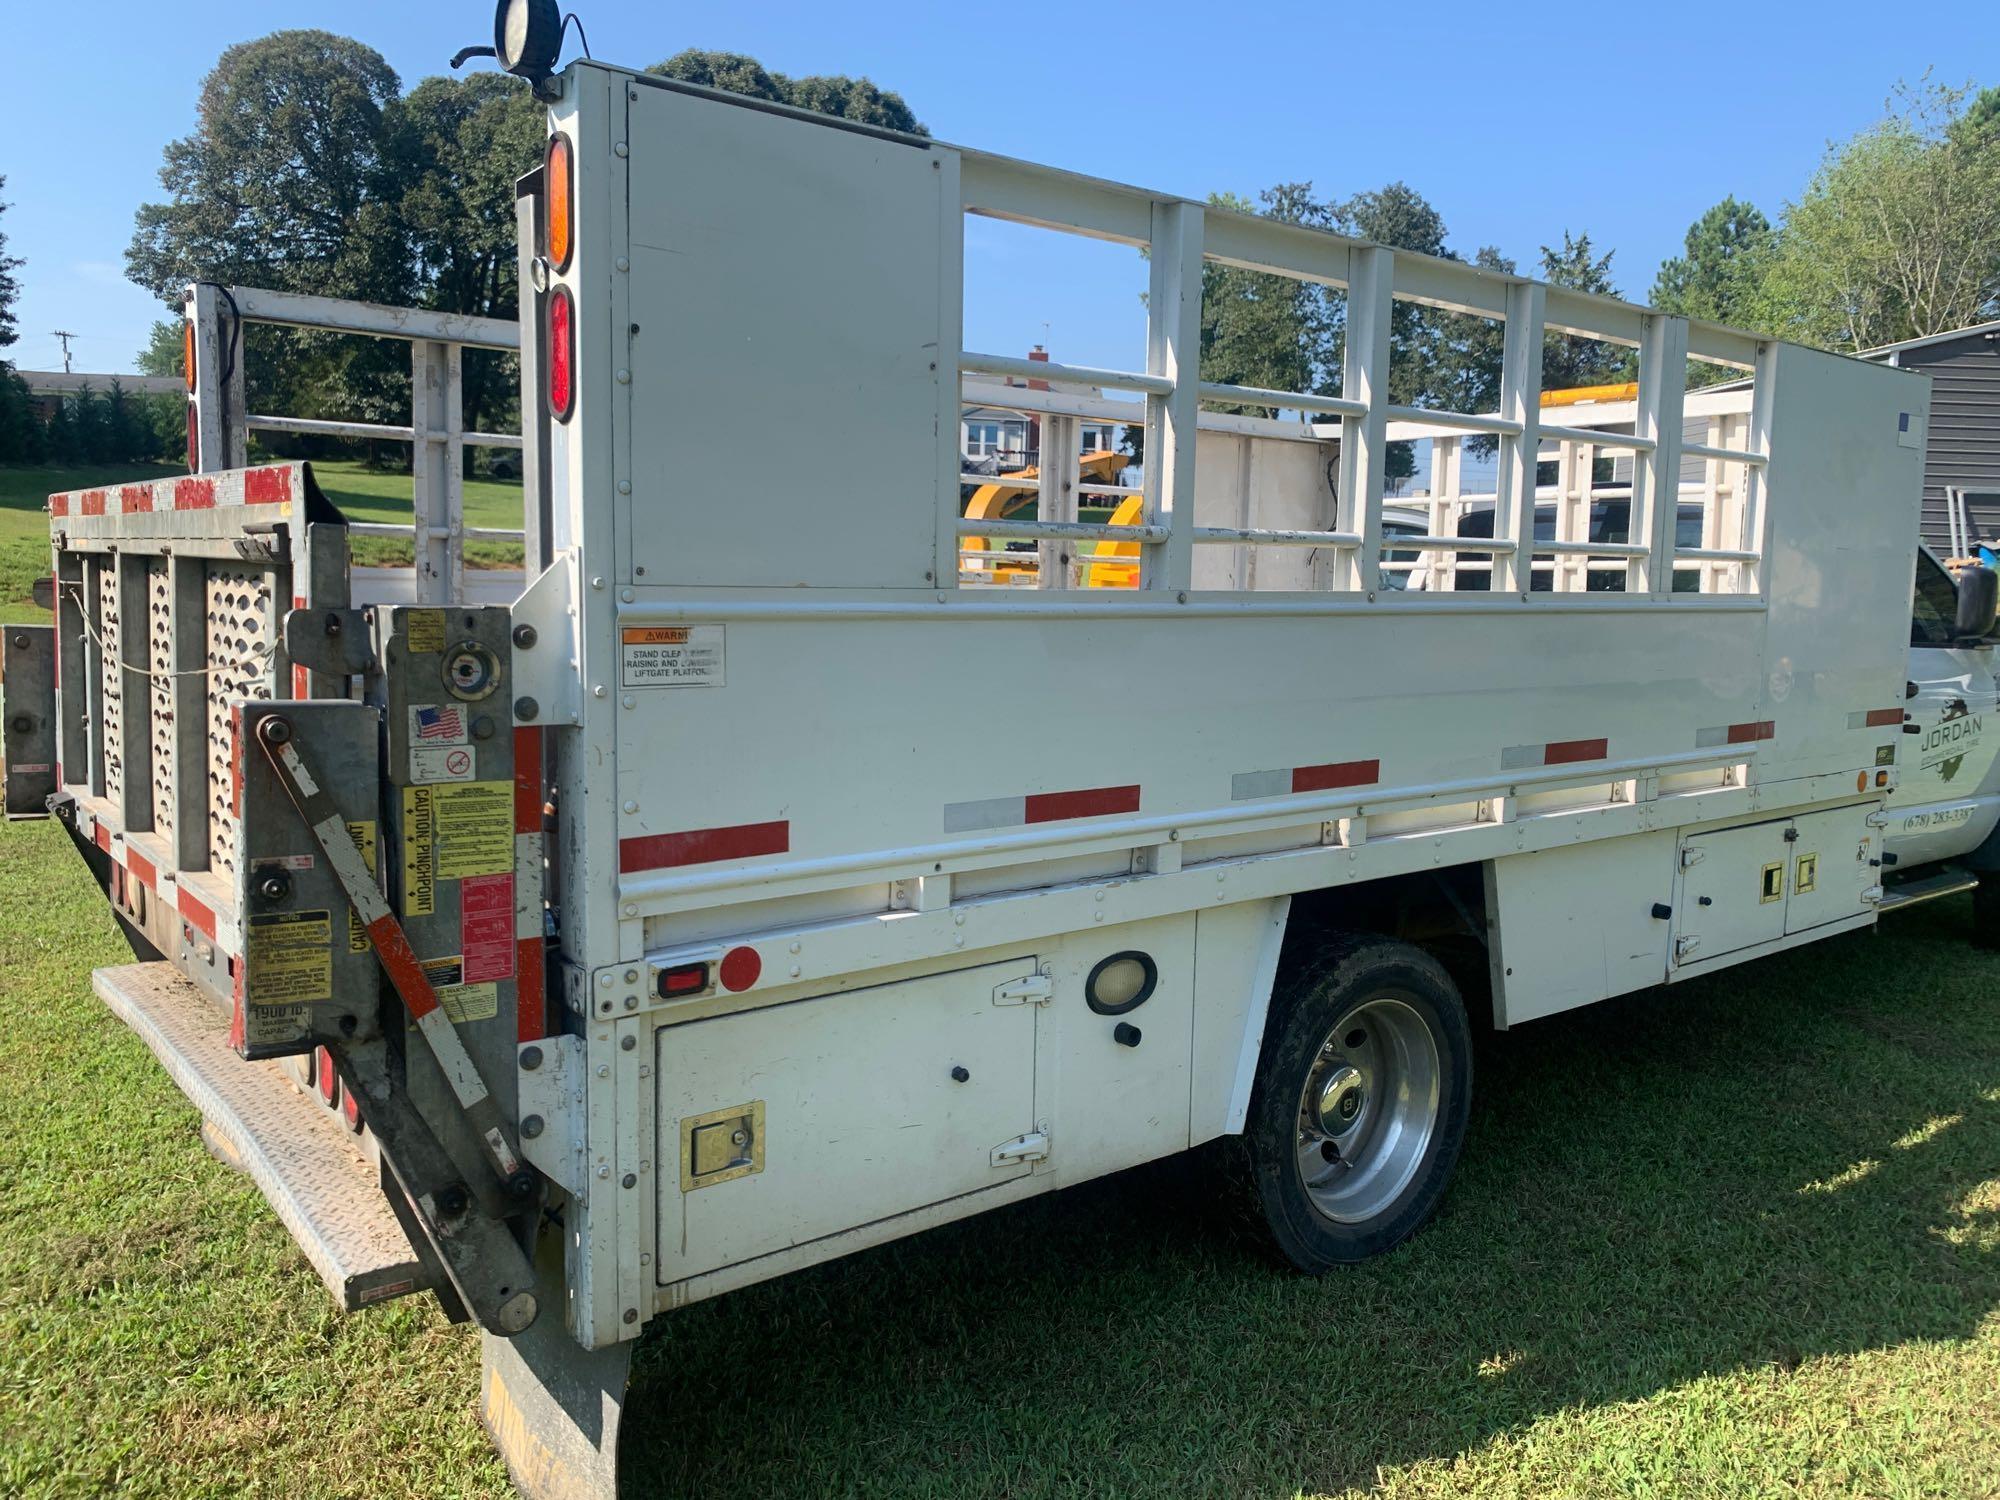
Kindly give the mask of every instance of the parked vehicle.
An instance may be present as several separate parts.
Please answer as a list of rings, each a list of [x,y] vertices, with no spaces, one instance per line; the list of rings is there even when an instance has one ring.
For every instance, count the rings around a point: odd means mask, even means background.
[[[530,5],[495,45],[550,106],[547,159],[522,185],[528,585],[510,606],[355,598],[345,522],[299,463],[52,496],[56,626],[7,632],[8,809],[51,808],[99,878],[139,961],[97,974],[98,992],[152,1047],[348,1309],[425,1289],[483,1330],[485,1419],[527,1495],[609,1494],[629,1351],[651,1322],[690,1302],[1223,1137],[1238,1137],[1277,1251],[1319,1274],[1399,1245],[1439,1204],[1466,1136],[1476,1022],[1504,1028],[1865,928],[1925,880],[1984,867],[1994,820],[1992,574],[1943,579],[1915,549],[1927,383],[1908,374],[1468,266],[585,61],[561,70]],[[1036,364],[961,349],[961,262],[967,213],[1145,248],[1150,332],[1143,370]],[[1266,392],[1200,378],[1200,295],[1205,260],[1346,288],[1342,393]],[[969,400],[1038,412],[1045,455],[1077,452],[1061,425],[1104,413],[1146,424],[1144,484],[1130,524],[1081,521],[1075,464],[1041,466],[1033,520],[964,514],[956,415]],[[1397,297],[1506,321],[1497,413],[1404,409],[1385,394]],[[1545,326],[1637,348],[1629,415],[1538,401]],[[191,426],[211,464],[240,442],[242,367],[216,323],[196,321]],[[1430,445],[1431,495],[1385,506],[1384,452],[1395,441]],[[1498,439],[1495,492],[1474,505],[1455,484],[1460,442]],[[1005,588],[965,564],[966,538],[1032,541]],[[1685,392],[1690,355],[1754,377],[1726,399]],[[1599,453],[1630,458],[1628,494],[1595,494]],[[1202,403],[1311,413],[1308,422],[1204,411]],[[1688,442],[1683,421],[1714,407],[1717,433]]]

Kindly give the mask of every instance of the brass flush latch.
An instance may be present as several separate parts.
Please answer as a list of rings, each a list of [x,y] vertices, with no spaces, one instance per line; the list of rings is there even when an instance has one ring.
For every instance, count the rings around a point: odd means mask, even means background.
[[[682,1118],[681,1125],[681,1189],[686,1192],[763,1171],[765,1104],[760,1100]]]

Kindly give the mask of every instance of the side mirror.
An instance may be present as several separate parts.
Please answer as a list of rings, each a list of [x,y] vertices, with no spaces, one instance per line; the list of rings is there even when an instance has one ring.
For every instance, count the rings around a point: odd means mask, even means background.
[[[2000,607],[2000,574],[1984,566],[1974,565],[1960,570],[1957,581],[1957,603],[1954,640],[1961,643],[1983,640],[1992,633]]]

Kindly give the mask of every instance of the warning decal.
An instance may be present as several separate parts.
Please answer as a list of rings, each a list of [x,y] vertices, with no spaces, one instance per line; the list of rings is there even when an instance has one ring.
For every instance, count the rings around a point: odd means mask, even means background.
[[[377,847],[376,824],[372,821],[349,822],[347,827],[368,872],[372,875],[377,872]],[[357,954],[369,951],[370,943],[358,913],[350,906],[348,912],[348,952]]]
[[[444,611],[437,609],[414,609],[406,614],[408,648],[413,653],[441,653],[445,646]]]
[[[436,843],[437,823],[435,801],[440,789],[427,786],[410,786],[403,789],[403,885],[403,915],[408,916],[431,916],[436,910]]]
[[[715,687],[725,685],[725,627],[719,624],[666,627],[625,627],[621,639],[621,685],[633,688],[664,687]]]
[[[445,958],[424,960],[421,965],[437,996],[443,1011],[454,1024],[491,1019],[497,1015],[497,986],[492,983],[463,983],[464,967],[458,955]]]
[[[415,783],[426,784],[472,780],[475,774],[474,752],[468,747],[445,747],[419,746],[413,744],[410,751],[411,780]]]
[[[245,996],[251,1005],[284,1006],[331,999],[331,922],[328,910],[263,913],[250,916],[247,929]]]
[[[513,873],[464,878],[461,888],[461,940],[464,968],[463,978],[467,983],[509,979],[514,976],[516,947]]]
[[[514,787],[512,781],[483,781],[426,788],[435,801],[436,873],[438,879],[455,879],[512,872],[515,864],[513,818]]]

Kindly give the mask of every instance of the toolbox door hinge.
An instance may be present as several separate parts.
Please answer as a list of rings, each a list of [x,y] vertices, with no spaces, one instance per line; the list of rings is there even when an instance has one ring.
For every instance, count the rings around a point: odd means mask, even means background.
[[[995,988],[993,998],[994,1005],[1046,1005],[1052,1000],[1054,989],[1052,976],[1044,973],[1035,973],[1005,982]]]
[[[1021,1135],[992,1149],[991,1165],[996,1168],[1043,1161],[1048,1158],[1050,1150],[1048,1134],[1042,1131],[1034,1131]]]
[[[1696,935],[1684,935],[1676,938],[1674,946],[1674,957],[1677,964],[1687,962],[1700,948],[1700,938]]]
[[[1705,857],[1705,851],[1696,847],[1683,847],[1680,852],[1680,864],[1683,869],[1690,868],[1702,862]]]

